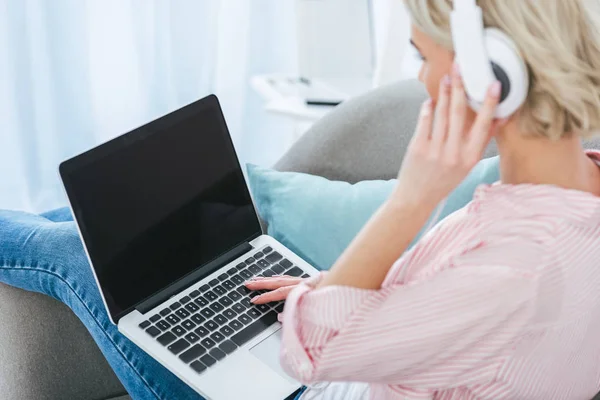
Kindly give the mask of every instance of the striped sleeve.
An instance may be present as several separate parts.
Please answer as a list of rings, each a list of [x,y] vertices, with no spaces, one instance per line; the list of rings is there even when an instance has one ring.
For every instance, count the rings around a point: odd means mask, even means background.
[[[510,344],[526,325],[533,308],[532,299],[536,290],[535,280],[507,267],[494,265],[473,267],[469,265],[445,270],[428,279],[403,285],[394,285],[374,291],[346,287],[332,286],[314,290],[304,284],[293,291],[288,298],[283,319],[282,364],[289,374],[304,383],[327,381],[349,381],[387,384],[422,390],[436,390],[487,381],[493,378],[502,359],[511,348]]]

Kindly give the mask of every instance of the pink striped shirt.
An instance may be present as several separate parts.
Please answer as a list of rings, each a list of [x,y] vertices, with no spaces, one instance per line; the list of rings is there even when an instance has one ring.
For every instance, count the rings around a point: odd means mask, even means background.
[[[591,399],[600,389],[600,216],[600,199],[588,193],[545,185],[495,185],[479,187],[470,205],[445,219],[393,265],[379,291],[337,286],[314,289],[305,283],[289,294],[283,319],[282,363],[287,372],[304,383],[325,382],[367,382],[370,399]],[[590,153],[591,158],[600,159],[600,153]]]

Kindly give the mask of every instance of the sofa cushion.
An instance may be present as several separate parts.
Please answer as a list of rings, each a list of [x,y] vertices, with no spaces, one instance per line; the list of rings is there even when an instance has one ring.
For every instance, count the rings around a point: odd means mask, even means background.
[[[268,233],[314,266],[320,269],[329,269],[335,261],[381,204],[388,198],[396,183],[395,180],[381,180],[363,181],[355,184],[339,181],[333,181],[320,177],[301,173],[281,172],[250,165],[248,171],[251,190],[258,212],[268,227]],[[494,157],[480,162],[466,179],[451,194],[440,213],[439,220],[467,204],[471,199],[476,187],[482,183],[493,183],[499,179],[498,158]]]

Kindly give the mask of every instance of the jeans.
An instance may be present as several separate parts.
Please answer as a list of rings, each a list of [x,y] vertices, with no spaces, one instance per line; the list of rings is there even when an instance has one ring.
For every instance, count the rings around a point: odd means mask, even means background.
[[[86,327],[122,383],[133,399],[203,399],[196,392],[121,334],[109,319],[69,210],[61,209],[39,216],[20,212],[0,211],[0,281],[16,287],[49,295],[69,306]]]

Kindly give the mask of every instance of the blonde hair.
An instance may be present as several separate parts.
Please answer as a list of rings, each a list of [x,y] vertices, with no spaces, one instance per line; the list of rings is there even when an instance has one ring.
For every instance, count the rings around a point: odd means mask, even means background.
[[[529,69],[530,83],[528,98],[519,113],[519,121],[524,132],[556,139],[572,133],[584,138],[597,134],[600,129],[600,0],[479,0],[478,4],[482,9],[485,26],[498,28],[508,34],[516,44]],[[415,27],[426,34],[439,44],[449,49],[453,48],[448,15],[452,9],[452,0],[404,0]]]

